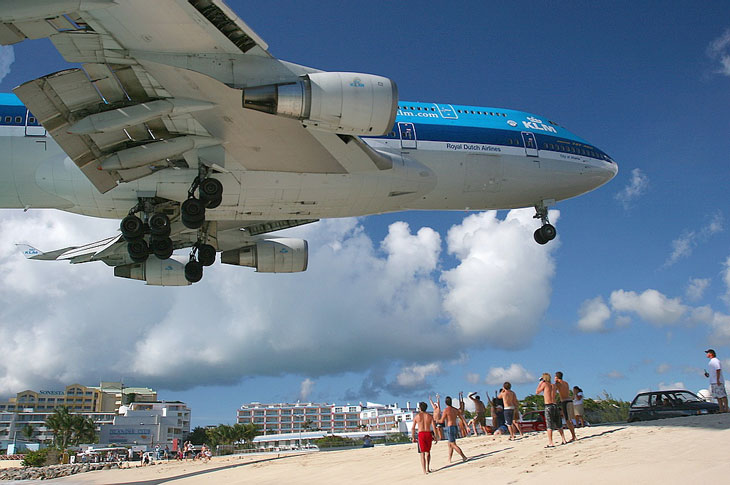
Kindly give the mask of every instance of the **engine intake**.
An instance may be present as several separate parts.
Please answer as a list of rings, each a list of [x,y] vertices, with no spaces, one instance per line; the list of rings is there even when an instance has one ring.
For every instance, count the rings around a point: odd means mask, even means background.
[[[255,244],[230,251],[221,252],[221,263],[241,266],[254,267],[257,272],[270,273],[290,273],[306,271],[308,263],[308,246],[305,240],[289,238],[259,239]]]
[[[394,124],[397,110],[398,95],[396,83],[384,77],[369,74],[334,72],[311,73],[301,77],[297,82],[268,85],[243,89],[242,101],[243,107],[275,115],[301,120],[303,124],[327,131],[344,134],[377,136],[387,134]]]
[[[155,257],[150,257],[145,262],[122,265],[114,267],[114,275],[118,277],[128,278],[137,280],[146,281],[146,285],[157,286],[186,286],[191,284],[185,278],[184,264],[176,259],[171,259],[161,260]]]

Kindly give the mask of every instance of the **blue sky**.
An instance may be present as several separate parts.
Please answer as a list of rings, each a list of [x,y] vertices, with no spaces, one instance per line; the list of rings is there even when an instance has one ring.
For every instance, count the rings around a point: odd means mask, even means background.
[[[610,154],[619,164],[619,174],[610,184],[579,198],[559,203],[558,239],[545,248],[507,244],[516,225],[504,223],[507,213],[477,215],[460,212],[401,213],[328,223],[298,232],[309,238],[313,264],[304,275],[259,276],[244,268],[214,268],[198,286],[174,289],[149,288],[135,282],[114,279],[103,265],[44,264],[20,260],[12,245],[20,236],[46,249],[107,237],[117,224],[46,211],[0,212],[5,229],[0,237],[0,274],[3,278],[0,338],[16,344],[10,359],[0,363],[0,394],[9,395],[26,388],[57,388],[76,379],[86,384],[123,377],[131,385],[154,385],[162,398],[186,400],[192,407],[194,425],[232,422],[238,405],[252,401],[400,402],[423,400],[430,394],[473,390],[494,393],[508,377],[520,397],[533,392],[540,373],[562,370],[567,380],[594,397],[605,391],[628,400],[639,390],[679,385],[695,391],[706,386],[704,349],[713,346],[730,365],[730,196],[730,29],[726,2],[704,2],[701,8],[685,2],[523,4],[478,2],[370,2],[348,5],[337,2],[230,2],[230,6],[268,43],[270,52],[282,59],[326,70],[369,72],[395,79],[401,99],[520,109],[551,118]],[[48,41],[27,41],[2,52],[0,92],[8,92],[21,82],[67,67]],[[464,308],[477,312],[475,338],[449,343],[448,327]],[[464,262],[488,258],[516,264],[516,271],[467,273]],[[72,336],[58,357],[43,357],[60,345],[49,336],[59,326]],[[248,344],[254,328],[275,352],[268,357]],[[484,244],[460,248],[457,238],[473,229]],[[458,288],[470,303],[458,309],[448,305]],[[416,248],[414,261],[403,257],[402,244]],[[509,215],[527,226],[532,211]],[[514,321],[493,315],[512,309]]]

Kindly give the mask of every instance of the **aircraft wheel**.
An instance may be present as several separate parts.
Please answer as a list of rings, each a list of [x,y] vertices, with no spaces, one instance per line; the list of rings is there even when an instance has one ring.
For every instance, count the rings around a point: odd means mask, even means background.
[[[199,190],[199,194],[200,200],[204,203],[206,207],[211,208],[217,207],[222,202],[223,188],[222,183],[216,179],[212,178],[206,178],[200,183]]]
[[[152,251],[157,258],[163,260],[170,258],[172,256],[174,248],[173,247],[173,241],[168,237],[164,237],[160,238],[154,237],[156,238],[152,238],[150,244]]]
[[[554,239],[556,236],[556,229],[550,224],[545,224],[539,229],[543,237],[546,241],[550,241]]]
[[[123,238],[128,242],[140,239],[144,233],[144,223],[140,218],[134,215],[129,215],[122,219],[120,224],[120,228]]]
[[[188,198],[181,206],[181,218],[183,223],[187,228],[196,229],[202,226],[205,218],[205,207],[201,200],[193,198]]]
[[[150,231],[153,236],[164,237],[168,237],[171,231],[170,222],[169,218],[164,214],[160,213],[156,213],[150,217],[148,221]]]
[[[199,262],[195,261],[189,261],[185,266],[185,279],[191,283],[195,283],[201,280],[203,275],[203,266]]]
[[[544,238],[541,229],[537,229],[534,233],[534,238],[537,243],[541,245],[544,245],[549,241]]]
[[[198,261],[204,266],[210,266],[215,263],[216,256],[216,252],[215,248],[211,245],[207,244],[202,244],[198,249]]]
[[[149,247],[147,243],[144,239],[138,239],[128,243],[127,247],[130,257],[133,261],[138,263],[146,261],[149,255]]]

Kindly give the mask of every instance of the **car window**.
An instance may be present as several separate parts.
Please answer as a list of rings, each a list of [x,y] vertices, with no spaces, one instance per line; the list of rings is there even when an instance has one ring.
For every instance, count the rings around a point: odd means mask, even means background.
[[[691,393],[687,392],[678,392],[674,394],[674,398],[680,402],[700,402],[699,398],[695,395]]]
[[[643,394],[645,395],[640,395],[635,398],[634,401],[631,406],[638,407],[648,407],[649,405],[649,395]]]

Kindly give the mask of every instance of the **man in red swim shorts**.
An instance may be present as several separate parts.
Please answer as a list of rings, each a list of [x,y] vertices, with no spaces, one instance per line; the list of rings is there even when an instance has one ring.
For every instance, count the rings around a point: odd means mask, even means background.
[[[413,435],[413,442],[418,444],[418,450],[421,458],[421,462],[424,474],[430,473],[430,452],[432,444],[437,442],[434,437],[435,427],[434,420],[431,414],[426,412],[427,406],[426,402],[419,402],[419,412],[415,417],[412,431]]]

